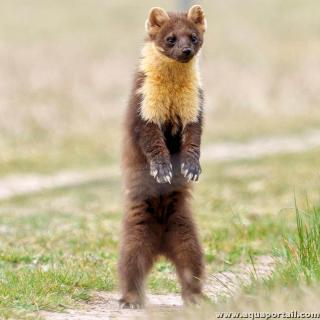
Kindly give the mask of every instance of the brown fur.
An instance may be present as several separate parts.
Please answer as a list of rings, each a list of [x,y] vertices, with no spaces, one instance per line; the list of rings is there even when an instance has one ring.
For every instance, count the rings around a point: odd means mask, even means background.
[[[155,68],[148,72],[140,67],[136,75],[132,92],[125,120],[125,136],[123,150],[123,166],[125,193],[125,212],[121,245],[119,267],[119,274],[122,293],[121,303],[122,307],[138,307],[144,305],[144,281],[155,260],[159,255],[163,255],[174,263],[182,286],[182,297],[187,302],[196,302],[197,298],[201,296],[201,290],[204,271],[202,251],[192,216],[188,200],[190,193],[190,180],[197,181],[201,170],[199,162],[202,127],[202,111],[203,97],[200,85],[196,88],[197,99],[189,98],[197,104],[195,117],[182,121],[184,114],[188,109],[179,114],[179,101],[185,101],[176,96],[181,95],[185,96],[187,91],[181,90],[168,91],[167,94],[174,105],[168,106],[171,111],[166,116],[158,117],[159,121],[153,121],[142,116],[141,110],[145,97],[144,86],[151,74],[155,77],[161,68]],[[166,49],[158,42],[153,39],[162,33],[162,38],[166,36],[165,30],[170,33],[179,32],[184,35],[191,32],[202,32],[198,24],[199,16],[192,11],[196,23],[187,18],[187,14],[166,14],[162,9],[158,8],[150,13],[147,25],[149,36],[147,43],[151,42],[160,47],[159,52],[172,63],[178,64],[179,68],[188,68],[187,64],[192,62],[180,61],[176,54],[162,53]],[[154,17],[155,13],[161,16],[160,22]],[[198,51],[202,45],[202,40],[194,50]],[[155,108],[155,113],[164,111],[160,108]],[[202,24],[206,23],[203,15]],[[162,78],[163,73],[157,75]],[[158,98],[161,102],[161,93]]]

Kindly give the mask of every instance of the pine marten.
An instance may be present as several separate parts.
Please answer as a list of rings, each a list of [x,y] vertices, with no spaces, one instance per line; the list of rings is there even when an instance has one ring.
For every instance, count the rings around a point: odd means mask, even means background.
[[[188,201],[192,181],[198,181],[201,170],[199,161],[203,111],[203,97],[198,70],[197,54],[202,46],[206,23],[204,12],[199,5],[194,5],[187,12],[179,13],[167,12],[160,8],[152,8],[146,22],[147,38],[144,45],[125,119],[125,136],[123,148],[123,166],[125,193],[125,215],[123,221],[123,231],[120,249],[119,274],[122,297],[119,304],[123,308],[138,308],[144,306],[144,280],[157,257],[164,254],[175,265],[182,289],[182,297],[185,303],[195,303],[202,295],[202,281],[204,273],[203,255]]]

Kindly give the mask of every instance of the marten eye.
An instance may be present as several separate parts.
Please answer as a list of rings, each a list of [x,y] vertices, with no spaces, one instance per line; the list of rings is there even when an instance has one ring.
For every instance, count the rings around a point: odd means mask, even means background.
[[[170,36],[166,38],[167,45],[170,46],[174,46],[176,42],[177,38],[176,40],[176,37],[172,36]]]
[[[192,34],[191,36],[191,40],[193,44],[197,44],[198,40],[198,36],[197,38],[196,34]]]

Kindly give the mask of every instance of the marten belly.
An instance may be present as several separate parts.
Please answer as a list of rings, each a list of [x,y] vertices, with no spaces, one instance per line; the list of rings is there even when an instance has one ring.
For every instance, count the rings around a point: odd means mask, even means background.
[[[167,193],[161,194],[157,196],[151,197],[145,200],[146,204],[146,210],[154,220],[157,223],[162,224],[166,224],[169,220],[169,218],[173,215],[176,210],[179,203],[180,199],[184,195],[178,191],[173,191]]]
[[[181,123],[175,124],[170,122],[166,122],[162,127],[163,133],[164,133],[165,141],[167,147],[169,151],[172,156],[177,155],[179,154],[181,149],[182,135],[182,125]]]

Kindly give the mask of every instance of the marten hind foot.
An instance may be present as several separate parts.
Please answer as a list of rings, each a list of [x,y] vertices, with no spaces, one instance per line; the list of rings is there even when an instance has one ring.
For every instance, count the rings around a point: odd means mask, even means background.
[[[137,294],[126,294],[126,295],[122,297],[119,301],[119,308],[122,309],[140,309],[144,307],[144,300]]]

